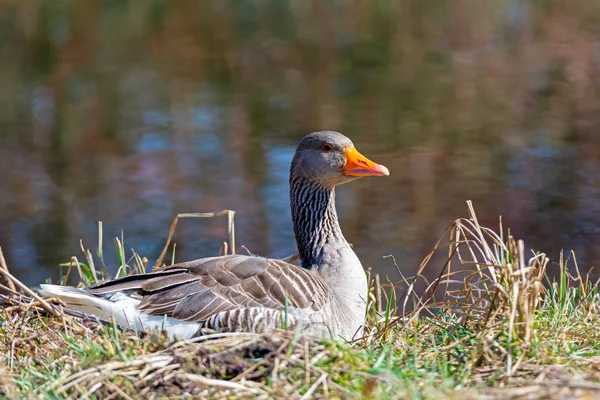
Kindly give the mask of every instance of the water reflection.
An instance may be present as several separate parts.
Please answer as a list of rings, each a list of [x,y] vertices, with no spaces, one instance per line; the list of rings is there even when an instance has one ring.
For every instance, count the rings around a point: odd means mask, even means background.
[[[581,266],[599,264],[600,169],[598,81],[600,2],[480,2],[476,1],[404,2],[237,1],[225,2],[117,1],[3,1],[0,14],[0,242],[16,275],[32,284],[57,275],[56,264],[79,252],[79,239],[94,248],[98,219],[104,222],[106,241],[125,230],[126,246],[152,258],[158,256],[175,213],[217,211],[228,207],[238,211],[238,241],[259,254],[283,257],[294,251],[287,190],[288,166],[297,140],[314,129],[336,129],[351,137],[363,153],[389,167],[390,178],[363,180],[340,189],[337,199],[343,227],[365,265],[396,277],[395,267],[381,256],[392,253],[410,276],[448,222],[466,214],[464,200],[473,199],[482,223],[495,226],[500,213],[515,235],[526,238],[529,245],[557,256],[561,248],[576,249]],[[216,253],[226,236],[225,221],[184,221],[177,233],[179,261]]]

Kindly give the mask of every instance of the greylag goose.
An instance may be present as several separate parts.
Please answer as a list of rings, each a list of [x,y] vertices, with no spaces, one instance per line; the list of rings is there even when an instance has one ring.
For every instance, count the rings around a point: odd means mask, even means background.
[[[390,175],[388,169],[371,161],[359,153],[348,138],[337,132],[323,131],[309,134],[300,141],[292,161],[289,180],[292,218],[301,266],[293,265],[280,260],[246,255],[231,255],[198,259],[165,267],[155,272],[124,277],[85,288],[77,288],[53,285],[41,285],[40,293],[46,297],[58,297],[73,309],[108,320],[114,318],[119,325],[136,330],[149,329],[164,329],[169,336],[185,339],[198,335],[203,327],[222,332],[235,331],[258,332],[301,325],[305,332],[313,336],[351,339],[361,334],[366,310],[367,281],[362,265],[343,235],[339,224],[335,206],[335,187],[361,177]]]

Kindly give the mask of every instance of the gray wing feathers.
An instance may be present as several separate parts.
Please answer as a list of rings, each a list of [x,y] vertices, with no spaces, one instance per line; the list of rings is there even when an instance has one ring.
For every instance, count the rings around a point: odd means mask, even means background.
[[[159,315],[165,314],[186,321],[204,322],[209,327],[219,330],[250,330],[251,325],[256,328],[260,325],[267,329],[282,326],[282,313],[287,307],[291,308],[319,310],[329,302],[328,292],[321,282],[309,271],[279,260],[240,255],[206,258],[178,264],[153,273],[128,277],[94,286],[87,289],[90,293],[99,295],[122,290],[132,290],[142,297],[140,308],[152,314]]]
[[[141,289],[148,292],[154,292],[170,288],[171,287],[177,287],[184,283],[193,282],[197,281],[197,277],[185,272],[181,273],[182,272],[171,275],[157,277],[144,280],[140,285]]]
[[[90,294],[101,295],[107,293],[111,293],[119,291],[137,290],[141,289],[141,285],[152,279],[149,278],[167,278],[185,271],[184,269],[174,268],[168,271],[161,271],[150,274],[139,274],[127,276],[125,277],[91,286],[86,289]]]

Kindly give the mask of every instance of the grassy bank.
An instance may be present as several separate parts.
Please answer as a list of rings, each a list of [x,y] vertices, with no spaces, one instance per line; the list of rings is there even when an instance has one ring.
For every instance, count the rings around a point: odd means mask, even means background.
[[[45,304],[6,285],[0,317],[0,395],[7,397],[160,398],[186,394],[215,398],[234,396],[308,398],[546,398],[600,396],[600,300],[597,283],[580,274],[574,257],[553,261],[560,264],[560,273],[552,280],[545,271],[550,261],[542,254],[526,254],[524,243],[504,234],[501,225],[496,232],[479,225],[472,209],[469,218],[454,221],[422,264],[419,275],[387,284],[383,278],[372,276],[369,297],[368,325],[365,336],[351,343],[305,338],[298,332],[208,334],[193,340],[169,342],[163,334],[147,333],[137,336],[113,325],[65,314],[56,301]],[[427,280],[424,273],[439,259],[447,260],[438,279]],[[95,280],[90,252],[86,264],[78,264],[84,280]],[[141,269],[144,260],[137,257],[129,262]]]

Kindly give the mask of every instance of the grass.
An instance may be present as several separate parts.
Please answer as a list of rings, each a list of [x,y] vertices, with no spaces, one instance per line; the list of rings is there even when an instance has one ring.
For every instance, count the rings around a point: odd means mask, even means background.
[[[600,297],[597,284],[581,274],[574,255],[556,260],[561,269],[554,279],[545,271],[550,262],[544,254],[526,254],[524,243],[505,234],[501,223],[497,232],[480,225],[469,203],[469,217],[452,222],[421,266],[418,276],[382,283],[379,276],[370,274],[366,336],[349,343],[310,339],[297,332],[284,331],[262,334],[236,333],[223,334],[213,333],[188,341],[168,341],[163,333],[145,332],[138,336],[109,323],[100,323],[86,316],[66,314],[58,302],[41,303],[31,294],[23,293],[13,278],[0,288],[4,290],[0,312],[0,396],[11,398],[161,398],[188,395],[205,398],[251,397],[326,398],[462,398],[594,398],[600,395]],[[102,250],[96,251],[96,261],[84,246],[85,264],[73,258],[68,266],[78,271],[83,283],[95,282],[101,274]],[[120,274],[146,269],[147,262],[136,253],[126,266],[122,237],[116,244],[122,263]],[[428,282],[423,273],[429,268],[441,269],[434,262],[446,260],[438,278]],[[0,261],[2,275],[9,276],[7,266]]]

